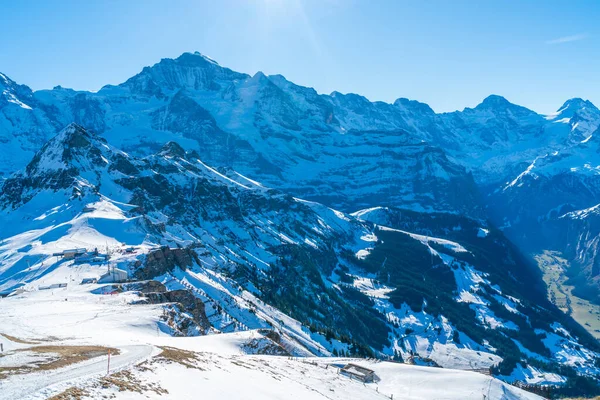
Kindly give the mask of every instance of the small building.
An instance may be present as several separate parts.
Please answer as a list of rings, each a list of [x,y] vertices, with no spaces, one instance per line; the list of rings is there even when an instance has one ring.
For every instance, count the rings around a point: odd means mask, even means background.
[[[74,264],[82,264],[86,263],[93,264],[103,263],[107,261],[109,258],[109,256],[104,254],[98,254],[94,255],[94,253],[86,253],[76,257],[75,258]]]
[[[81,284],[93,284],[97,283],[98,279],[99,278],[84,278],[81,282]]]
[[[127,281],[128,277],[128,273],[125,271],[114,267],[110,268],[108,272],[100,277],[97,282],[100,283],[114,283],[123,282]]]
[[[54,283],[56,284],[52,284],[45,286],[38,286],[38,290],[47,290],[54,289],[63,288],[67,287],[67,283]]]
[[[53,253],[53,256],[61,257],[64,259],[73,259],[76,257],[84,255],[87,251],[85,248],[79,248],[75,249],[71,249],[56,253]]]
[[[375,373],[374,371],[356,364],[348,363],[340,371],[341,373],[353,379],[356,379],[366,383],[374,382],[375,378]]]

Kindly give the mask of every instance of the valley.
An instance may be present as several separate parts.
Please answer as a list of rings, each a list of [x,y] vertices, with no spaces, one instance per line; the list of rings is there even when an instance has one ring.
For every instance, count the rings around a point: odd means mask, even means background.
[[[592,335],[597,339],[600,339],[600,306],[578,297],[572,293],[574,286],[567,284],[568,278],[565,271],[569,268],[569,262],[556,252],[547,251],[542,254],[534,256],[544,274],[544,280],[548,286],[548,294],[551,301],[564,312],[571,316]]]

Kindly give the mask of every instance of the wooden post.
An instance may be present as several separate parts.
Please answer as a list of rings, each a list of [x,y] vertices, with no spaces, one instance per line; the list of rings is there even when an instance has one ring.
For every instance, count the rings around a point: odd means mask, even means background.
[[[110,366],[110,348],[108,351],[108,356],[107,371],[107,375],[109,374]]]

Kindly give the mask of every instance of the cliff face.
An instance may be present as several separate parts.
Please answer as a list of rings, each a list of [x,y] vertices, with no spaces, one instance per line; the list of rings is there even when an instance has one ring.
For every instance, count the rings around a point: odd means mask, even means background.
[[[164,322],[175,331],[177,335],[188,336],[194,336],[206,334],[210,330],[211,326],[206,315],[204,303],[193,294],[190,290],[184,289],[144,293],[144,299],[140,303],[151,304],[163,304],[170,303],[165,308],[163,315]]]
[[[174,268],[178,267],[184,270],[192,265],[194,261],[194,254],[192,250],[188,248],[171,248],[164,246],[156,250],[151,251],[147,253],[143,262],[135,271],[135,277],[138,279],[147,280],[173,271]]]

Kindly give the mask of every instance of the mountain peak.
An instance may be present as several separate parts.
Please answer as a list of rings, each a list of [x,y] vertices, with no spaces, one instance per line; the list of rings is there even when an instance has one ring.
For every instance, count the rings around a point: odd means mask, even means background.
[[[82,126],[75,122],[71,122],[60,132],[71,133],[89,134],[86,129],[82,127]]]
[[[7,76],[0,72],[0,85],[6,85],[12,82]]]
[[[538,114],[528,108],[512,103],[502,96],[493,94],[484,99],[480,104],[476,106],[473,110],[480,111],[485,111],[505,115],[509,110],[511,116],[517,116],[524,118],[534,117],[537,118]],[[465,109],[466,111],[471,109]]]
[[[557,112],[547,115],[546,119],[551,121],[569,123],[572,127],[573,132],[576,128],[579,133],[584,132],[582,136],[577,135],[575,140],[578,141],[589,138],[592,133],[597,129],[600,118],[600,110],[592,103],[588,100],[585,100],[581,98],[573,98],[568,100],[561,106]]]
[[[91,169],[95,166],[102,166],[106,165],[106,161],[102,155],[105,145],[105,140],[95,135],[76,123],[72,123],[67,126],[43,146],[41,150],[37,153],[26,169],[28,174],[42,174],[51,171],[64,170],[75,167],[79,170],[83,170]]]
[[[495,107],[502,106],[511,106],[512,104],[505,98],[503,96],[492,94],[485,98],[476,108],[481,106],[485,106],[489,107],[491,106]]]
[[[363,104],[367,104],[371,102],[365,97],[361,95],[353,93],[342,93],[337,91],[333,91],[330,95],[330,97],[339,101],[346,103]]]
[[[21,91],[25,90],[30,92],[30,88],[25,85],[21,85],[16,82],[9,77],[7,75],[0,72],[0,88],[7,89],[12,92]]]
[[[397,107],[401,107],[407,110],[419,112],[425,114],[435,114],[435,113],[428,104],[420,102],[415,100],[411,100],[406,98],[399,98],[392,103]]]
[[[33,108],[28,104],[32,104],[32,91],[27,85],[19,85],[4,74],[0,72],[0,104],[5,102],[17,105],[25,109],[30,110]]]
[[[195,56],[199,56],[203,58],[205,60],[217,65],[219,65],[219,63],[215,60],[208,56],[201,53],[197,51],[193,52],[194,57]]]
[[[211,64],[220,67],[220,65],[213,59],[197,51],[193,52],[185,52],[176,59],[176,61],[192,64],[198,65],[202,65]]]
[[[248,78],[247,74],[238,73],[222,66],[212,59],[198,52],[186,52],[175,59],[165,58],[150,67],[146,67],[139,73],[119,86],[129,87],[133,92],[161,98],[171,91],[182,89],[218,91],[229,85],[231,81],[242,80]]]
[[[175,157],[180,158],[184,158],[186,153],[184,149],[177,143],[173,141],[171,141],[167,143],[161,148],[160,154],[164,156]]]
[[[95,136],[89,132],[79,124],[72,122],[63,129],[55,138],[55,139],[63,144],[65,148],[69,148],[84,147],[89,145],[91,140]]]
[[[574,113],[574,112],[588,108],[594,110],[598,110],[596,106],[591,102],[589,100],[585,100],[581,98],[573,98],[566,101],[559,109],[557,113],[561,114],[564,112]]]
[[[252,78],[257,80],[261,80],[268,79],[266,75],[261,71],[257,71],[253,77]]]

